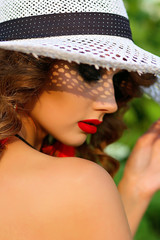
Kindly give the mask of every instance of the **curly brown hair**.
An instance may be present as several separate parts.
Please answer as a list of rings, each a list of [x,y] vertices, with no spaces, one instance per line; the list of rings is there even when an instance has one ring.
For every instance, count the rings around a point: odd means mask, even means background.
[[[47,80],[50,78],[50,70],[55,60],[45,57],[39,57],[37,60],[33,55],[18,52],[0,49],[0,139],[0,143],[4,143],[6,139],[17,134],[21,130],[22,124],[19,116],[30,109],[24,109],[25,104],[31,99],[36,100],[43,90]],[[119,167],[119,162],[107,155],[103,151],[106,146],[119,138],[125,128],[122,118],[127,106],[128,101],[135,97],[141,96],[140,86],[149,86],[155,82],[156,78],[153,74],[144,74],[140,76],[134,72],[130,73],[124,70],[114,76],[113,80],[115,91],[115,96],[119,109],[116,113],[110,114],[105,114],[103,123],[99,126],[96,134],[92,135],[89,144],[86,142],[79,147],[76,148],[77,156],[85,158],[100,164],[113,176]],[[0,153],[5,148],[5,144],[0,144]],[[14,106],[18,106],[18,111],[15,111]]]

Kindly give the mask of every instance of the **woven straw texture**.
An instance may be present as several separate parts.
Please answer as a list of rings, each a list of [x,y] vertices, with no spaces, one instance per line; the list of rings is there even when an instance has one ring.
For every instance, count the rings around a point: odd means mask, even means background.
[[[100,67],[126,69],[129,71],[137,71],[140,73],[151,73],[160,74],[160,59],[157,57],[141,49],[135,45],[132,41],[128,39],[124,39],[120,37],[106,36],[100,36],[98,35],[94,36],[83,35],[79,36],[70,36],[58,37],[39,39],[33,39],[32,41],[24,40],[10,41],[10,45],[8,45],[8,42],[4,43],[0,43],[0,47],[3,46],[9,49],[17,50],[28,53],[32,53],[35,55],[39,55],[71,61],[80,62],[92,65],[92,64],[97,66],[97,68]]]
[[[160,74],[160,58],[145,51],[138,47],[128,38],[118,36],[100,35],[83,35],[83,31],[81,35],[75,35],[55,37],[39,38],[40,39],[13,40],[4,42],[0,42],[0,47],[7,49],[31,53],[35,56],[40,55],[61,59],[95,65],[97,68],[99,67],[127,69],[129,71],[137,71],[140,73],[149,73]],[[81,12],[99,12],[116,14],[127,18],[127,14],[122,0],[77,0],[73,1],[69,0],[22,0],[0,0],[0,21],[6,21],[18,18],[45,14],[58,13]],[[47,23],[38,27],[46,29],[50,22],[46,22]],[[89,28],[94,27],[95,22],[90,22]],[[68,28],[72,26],[72,22],[68,22]],[[98,27],[100,28],[104,25],[109,23],[105,22]],[[25,26],[24,26],[21,30],[22,37]],[[63,29],[63,26],[59,25],[59,27]]]
[[[17,18],[32,16],[47,14],[58,13],[83,12],[105,12],[117,14],[127,17],[127,14],[124,5],[122,1],[114,0],[73,0],[53,0],[18,0],[0,0],[0,4],[1,8],[0,13],[0,22],[11,20]]]

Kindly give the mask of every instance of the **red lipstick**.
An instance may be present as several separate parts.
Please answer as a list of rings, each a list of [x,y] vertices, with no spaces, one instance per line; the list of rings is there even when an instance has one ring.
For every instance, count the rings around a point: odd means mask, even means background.
[[[97,132],[97,128],[96,126],[101,124],[103,122],[96,119],[89,119],[87,120],[83,120],[78,122],[78,125],[81,130],[89,134],[93,134]]]

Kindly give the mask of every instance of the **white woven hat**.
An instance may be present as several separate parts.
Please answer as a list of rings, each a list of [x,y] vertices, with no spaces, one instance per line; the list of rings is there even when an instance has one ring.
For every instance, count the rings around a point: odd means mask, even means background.
[[[84,63],[100,67],[125,69],[129,71],[136,71],[140,73],[147,73],[160,74],[160,57],[154,55],[136,46],[133,41],[127,14],[122,0],[37,0],[0,0],[0,48],[19,51],[27,53],[31,53],[35,56],[39,55],[54,58]]]

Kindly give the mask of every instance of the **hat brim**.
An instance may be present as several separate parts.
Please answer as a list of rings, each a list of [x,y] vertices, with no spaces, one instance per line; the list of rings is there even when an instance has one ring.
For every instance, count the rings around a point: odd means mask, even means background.
[[[147,73],[160,74],[160,57],[159,57],[144,50],[134,44],[132,40],[125,38],[115,36],[97,35],[70,35],[72,36],[51,37],[34,39],[16,40],[0,42],[0,48],[28,53],[31,53],[35,56],[43,56],[50,57],[56,59],[61,59],[69,61],[73,61],[79,63],[83,63],[91,65],[95,65],[97,68],[99,67],[121,69],[125,69],[129,71],[136,71],[141,74],[142,73]]]

